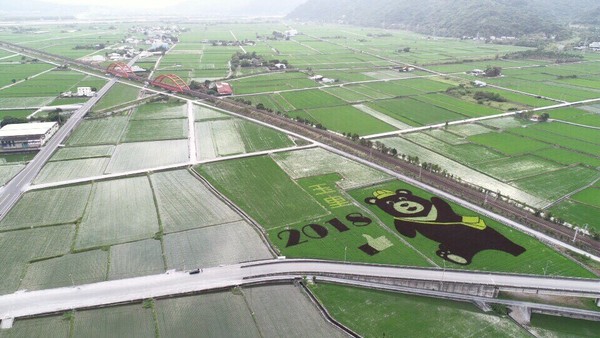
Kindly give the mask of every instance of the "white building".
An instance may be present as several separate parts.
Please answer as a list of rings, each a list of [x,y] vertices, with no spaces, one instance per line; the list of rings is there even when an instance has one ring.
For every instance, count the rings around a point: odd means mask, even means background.
[[[476,80],[471,82],[473,83],[472,84],[476,87],[486,87],[487,85],[487,83],[482,81]]]
[[[0,130],[0,144],[2,152],[20,151],[32,149],[38,149],[44,145],[56,132],[59,128],[58,122],[45,122],[43,123],[34,123],[12,124],[4,126]]]
[[[78,87],[77,90],[77,96],[81,96],[90,97],[94,95],[94,93],[91,88],[92,87]]]

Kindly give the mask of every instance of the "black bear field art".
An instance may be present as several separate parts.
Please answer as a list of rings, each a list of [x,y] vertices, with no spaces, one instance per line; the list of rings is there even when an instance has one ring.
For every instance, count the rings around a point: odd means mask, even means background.
[[[476,254],[484,250],[497,250],[518,256],[527,250],[516,244],[486,224],[484,220],[476,216],[462,216],[457,214],[447,202],[434,196],[429,200],[413,195],[410,190],[399,189],[394,192],[389,190],[379,190],[373,193],[373,197],[366,198],[364,202],[376,206],[394,218],[396,230],[406,237],[413,238],[419,233],[432,241],[439,243],[439,249],[435,254],[447,261],[462,265],[469,265]]]

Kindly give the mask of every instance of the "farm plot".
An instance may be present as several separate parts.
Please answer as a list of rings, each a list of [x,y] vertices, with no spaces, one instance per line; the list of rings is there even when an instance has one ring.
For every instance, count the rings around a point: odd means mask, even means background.
[[[301,73],[275,73],[277,74],[272,74],[251,76],[237,80],[230,81],[236,95],[245,94],[251,94],[268,92],[279,91],[288,89],[307,88],[317,87],[318,85],[315,81],[309,80],[305,74]]]
[[[600,177],[600,171],[578,166],[541,174],[537,176],[515,181],[512,184],[523,190],[551,201],[559,198],[591,183]]]
[[[37,108],[45,106],[51,103],[55,98],[54,96],[29,96],[27,97],[0,97],[0,108],[7,109],[12,109],[33,108]],[[18,112],[13,111],[9,116],[18,117],[19,114],[14,114]],[[35,111],[25,110],[30,112],[22,117],[26,117]]]
[[[326,210],[321,206],[304,190],[297,185],[271,158],[263,156],[208,164],[196,167],[195,170],[208,179],[215,187],[248,213],[260,224],[267,229],[297,222],[297,220],[315,218],[326,214]],[[257,191],[261,191],[260,198],[257,198]]]
[[[589,156],[583,154],[568,150],[560,148],[550,148],[537,152],[536,151],[536,156],[548,159],[554,161],[558,163],[569,165],[574,164],[580,164],[593,167],[600,167],[600,158]]]
[[[363,104],[357,104],[352,106],[357,109],[358,109],[367,114],[398,129],[402,130],[403,129],[408,129],[412,127],[409,124],[402,122],[386,114],[382,113]]]
[[[128,118],[124,116],[113,117],[98,119],[85,119],[69,138],[67,144],[71,146],[100,145],[113,144],[117,144],[121,138],[121,135],[127,126]]]
[[[372,98],[349,89],[344,87],[331,87],[329,88],[321,89],[325,92],[329,94],[337,97],[349,103],[354,103],[373,100]]]
[[[9,212],[6,216],[0,223],[0,229],[10,229],[25,228],[49,225],[73,223],[77,221],[82,215],[90,193],[91,185],[80,185],[61,188],[43,190],[27,192]]]
[[[467,143],[459,144],[449,144],[437,138],[440,134],[438,132],[435,137],[430,136],[431,133],[413,133],[403,135],[403,137],[411,141],[415,144],[426,148],[432,151],[461,163],[471,165],[487,161],[504,159],[505,157],[501,154],[488,148],[474,144]],[[442,138],[448,138],[448,132],[442,132]]]
[[[230,120],[220,120],[209,122],[211,123],[212,135],[218,135],[218,137],[213,139],[215,148],[217,153],[222,156],[240,154],[245,152],[245,148],[237,128],[234,120],[228,119]]]
[[[553,123],[545,123],[533,125],[530,128],[541,130],[545,132],[575,139],[584,142],[590,143],[590,146],[600,146],[600,130],[577,126],[561,123],[551,122]]]
[[[139,142],[119,144],[116,149],[108,166],[105,173],[117,173],[135,170],[154,168],[171,165],[187,163],[189,161],[188,144],[188,140],[169,140],[165,141]]]
[[[441,93],[434,94],[428,94],[415,97],[416,100],[426,103],[432,104],[440,108],[452,111],[465,116],[474,117],[493,115],[501,113],[499,110],[486,106],[466,101]]]
[[[567,149],[571,149],[581,153],[592,155],[599,157],[600,155],[600,147],[594,146],[589,143],[566,136],[545,132],[539,129],[527,127],[529,128],[518,128],[507,130],[508,133],[524,137],[527,142],[528,143],[535,140],[543,142],[553,146]],[[528,138],[532,140],[527,140]]]
[[[157,316],[159,336],[166,338],[192,337],[197,336],[201,331],[203,336],[210,337],[261,337],[251,314],[242,295],[237,295],[232,292],[222,292],[218,293],[210,293],[198,296],[167,299],[157,301],[155,305]]]
[[[102,250],[96,250],[73,254],[68,254],[64,256],[36,262],[29,264],[27,271],[20,286],[21,289],[34,290],[61,287],[75,284],[77,285],[103,281],[106,280],[107,267],[108,263],[108,253]]]
[[[43,63],[35,63],[27,64],[15,63],[17,64],[4,65],[0,66],[0,87],[6,86],[11,84],[13,80],[19,81],[27,78],[33,75],[52,69],[53,67],[52,65]]]
[[[85,75],[72,71],[51,71],[32,78],[0,91],[0,96],[5,97],[57,97],[62,92],[68,91],[74,88],[81,81],[85,78]]]
[[[472,227],[454,227],[450,231],[439,229],[439,234],[434,238],[422,228],[412,231],[408,222],[401,222],[378,206],[367,203],[367,199],[388,191],[398,193],[398,188],[407,190],[417,197],[433,202],[433,195],[400,181],[395,181],[380,185],[351,191],[350,195],[357,201],[362,201],[369,209],[373,213],[391,229],[399,232],[412,246],[435,262],[439,266],[443,265],[442,253],[445,248],[457,255],[460,251],[465,262],[462,266],[449,261],[445,263],[447,267],[455,269],[465,269],[483,271],[493,271],[534,274],[550,274],[554,275],[592,278],[593,274],[573,261],[535,239],[517,230],[476,214],[472,211],[451,202],[446,203],[454,214],[463,217],[474,217],[480,226],[485,225],[485,228],[478,230]],[[496,243],[494,247],[490,247],[490,243]],[[546,269],[547,263],[550,268]]]
[[[179,102],[171,102],[167,103],[148,103],[138,106],[132,116],[132,120],[143,120],[166,119],[170,119],[185,118],[187,115],[187,104]]]
[[[337,173],[341,175],[342,179],[337,184],[344,190],[377,183],[390,179],[390,176],[382,172],[334,154],[321,148],[316,148],[275,154],[270,155],[275,161],[289,176],[295,180],[313,176],[319,176],[324,174]],[[309,166],[305,165],[308,163],[312,164]]]
[[[80,159],[97,158],[106,157],[110,157],[114,151],[115,147],[111,145],[97,145],[99,146],[75,147],[71,147],[61,148],[57,150],[50,160],[51,161],[64,161]]]
[[[465,119],[466,117],[449,110],[441,108],[431,104],[421,102],[411,98],[405,98],[403,99],[395,99],[379,101],[368,104],[369,107],[386,114],[397,120],[401,121],[413,126],[417,126],[442,123],[448,121]]]
[[[6,330],[0,333],[1,337],[11,338],[22,337],[40,337],[44,336],[51,337],[69,337],[70,327],[70,322],[65,320],[60,316],[55,316],[51,317],[43,317],[28,319],[19,319],[14,322],[13,326],[10,330]]]
[[[311,117],[310,120],[317,121],[314,123],[320,123],[328,128],[339,132],[356,133],[360,135],[366,135],[387,132],[396,130],[396,128],[358,109],[351,106],[342,106],[340,107],[332,107],[307,110],[306,113]]]
[[[152,239],[116,245],[110,247],[110,263],[108,275],[109,280],[120,279],[155,274],[159,274],[164,272],[165,268],[160,241]]]
[[[212,192],[190,173],[185,170],[163,172],[151,175],[151,180],[154,192],[156,197],[161,223],[165,233],[175,232],[241,220],[241,217],[219,199]]]
[[[33,184],[38,184],[55,182],[72,180],[89,177],[101,176],[103,173],[110,160],[107,158],[89,158],[87,159],[81,159],[64,161],[50,162],[47,163],[36,177]]]
[[[188,121],[185,119],[161,119],[159,120],[131,120],[128,125],[122,140],[126,142],[157,141],[164,140],[183,139],[188,137]]]
[[[273,258],[266,245],[255,230],[247,223],[243,221],[236,222],[169,234],[163,236],[165,258],[168,269],[182,269],[200,267],[212,267],[224,264],[232,264]]]
[[[468,167],[443,155],[437,153],[403,138],[397,137],[393,137],[380,140],[387,146],[398,149],[401,154],[413,156],[418,156],[421,162],[435,163],[455,176],[472,183],[492,191],[499,191],[504,195],[525,203],[532,206],[539,207],[548,203],[543,199],[530,194]]]
[[[0,165],[0,186],[4,185],[5,184],[9,181],[23,169],[25,168],[25,165],[20,164],[17,164],[13,165]]]
[[[600,330],[600,323],[595,321],[577,319],[538,314],[532,314],[531,319],[531,324],[529,328],[536,336],[545,338],[556,337],[595,337]]]
[[[136,87],[131,86],[119,83],[117,83],[111,88],[109,92],[100,99],[93,108],[94,111],[98,111],[103,110],[132,101],[137,100],[140,89]]]
[[[65,225],[39,229],[30,229],[0,233],[0,263],[3,268],[3,274],[0,275],[0,293],[4,294],[14,292],[18,287],[28,262],[32,260],[44,259],[69,253],[75,232],[75,225]]]
[[[76,247],[80,249],[98,247],[149,238],[159,231],[157,213],[154,203],[152,191],[147,176],[100,182],[94,184],[90,201],[80,225],[76,242]],[[134,210],[136,217],[131,217]]]
[[[341,177],[337,173],[300,179],[296,182],[309,192],[314,199],[327,208],[329,214],[318,218],[298,219],[296,223],[283,227],[271,229],[268,234],[271,242],[278,246],[281,253],[287,257],[304,258],[359,262],[374,264],[384,264],[410,266],[432,266],[433,263],[408,246],[395,234],[389,231],[356,202],[336,186],[336,182],[340,181]],[[371,244],[379,249],[374,249]]]
[[[548,147],[549,145],[535,140],[512,134],[502,133],[488,133],[486,134],[475,135],[467,138],[472,142],[498,150],[498,151],[508,155],[518,155],[535,152]]]
[[[297,109],[306,109],[327,107],[340,106],[346,105],[346,102],[340,99],[321,90],[315,89],[316,90],[311,90],[292,92],[284,92],[279,94],[284,100],[288,102]]]
[[[506,316],[502,317],[492,314],[484,314],[473,304],[440,299],[430,298],[351,287],[320,283],[310,289],[324,305],[332,316],[348,327],[364,336],[380,336],[386,332],[391,335],[419,337],[464,336],[491,337],[527,337],[528,333]],[[374,303],[377,306],[367,306]]]
[[[300,287],[291,285],[274,285],[265,287],[255,287],[244,289],[244,294],[262,335],[268,337],[344,337],[345,335],[342,331],[335,327],[325,319],[310,300],[303,293]]]
[[[193,106],[194,117],[196,122],[208,120],[219,119],[225,119],[230,118],[230,116],[220,112],[202,106],[194,105]]]
[[[116,336],[123,337],[150,337],[155,336],[155,323],[151,309],[144,308],[139,304],[134,305],[130,305],[82,311],[76,311],[74,319],[72,337],[89,337],[87,338]]]
[[[196,148],[198,152],[200,160],[212,159],[220,156],[224,156],[293,146],[295,144],[284,134],[274,130],[248,121],[237,119],[229,119],[225,120],[212,120],[195,123],[196,133]]]
[[[600,208],[595,207],[577,202],[571,199],[568,199],[550,208],[550,212],[556,217],[563,219],[576,226],[583,227],[587,225],[596,232],[600,232],[600,224],[597,222],[600,217]]]
[[[502,159],[488,162],[478,165],[478,168],[492,176],[504,181],[511,181],[525,178],[531,176],[535,176],[540,174],[545,175],[549,172],[563,168],[561,165],[532,155],[523,155],[525,156],[515,157],[508,159]]]
[[[591,187],[584,190],[570,197],[574,200],[578,202],[600,208],[600,188],[595,187]]]

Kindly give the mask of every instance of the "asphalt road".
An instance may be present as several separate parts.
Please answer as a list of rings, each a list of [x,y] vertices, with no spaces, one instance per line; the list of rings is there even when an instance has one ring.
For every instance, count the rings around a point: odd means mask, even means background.
[[[464,271],[409,268],[351,264],[312,260],[271,260],[258,263],[240,264],[203,269],[200,273],[192,275],[185,272],[178,272],[68,287],[27,292],[21,292],[0,296],[0,318],[14,318],[58,312],[79,308],[87,308],[140,300],[236,286],[254,282],[287,279],[309,275],[345,274],[349,275],[387,277],[445,282],[457,282],[496,286],[506,286],[518,288],[541,289],[557,291],[563,290],[600,296],[600,282],[596,280],[554,278],[535,276],[522,276],[492,273],[481,273]]]

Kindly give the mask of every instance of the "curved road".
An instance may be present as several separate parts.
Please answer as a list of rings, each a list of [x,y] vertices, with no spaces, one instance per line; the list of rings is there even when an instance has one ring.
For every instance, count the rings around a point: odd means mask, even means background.
[[[574,279],[533,276],[523,276],[494,273],[483,273],[449,270],[411,268],[371,265],[348,264],[338,262],[311,260],[271,260],[266,261],[208,268],[197,274],[191,275],[185,272],[176,272],[69,287],[27,292],[19,291],[13,294],[0,296],[0,319],[14,318],[52,313],[80,308],[87,308],[153,298],[170,296],[209,290],[232,287],[249,283],[291,279],[308,275],[325,276],[333,274],[342,275],[398,278],[431,281],[467,283],[500,287],[521,288],[554,292],[564,291],[571,294],[580,294],[584,296],[600,297],[600,281],[589,279]]]

